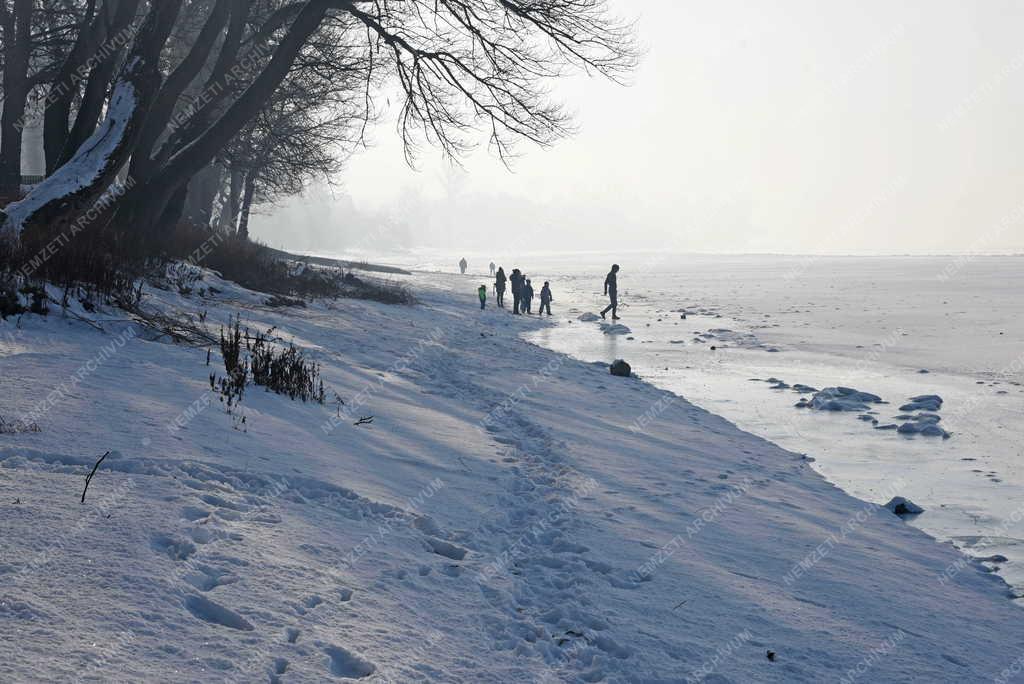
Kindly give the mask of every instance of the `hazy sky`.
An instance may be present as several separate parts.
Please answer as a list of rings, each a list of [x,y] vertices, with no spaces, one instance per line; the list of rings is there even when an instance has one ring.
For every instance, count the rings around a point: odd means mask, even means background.
[[[1024,124],[1024,4],[1018,0],[874,0],[841,3],[816,0],[614,0],[620,13],[638,18],[640,39],[647,52],[630,88],[582,76],[559,82],[555,95],[577,113],[578,134],[545,151],[524,145],[511,173],[484,150],[465,161],[465,171],[450,168],[433,150],[424,152],[417,172],[406,167],[390,117],[373,128],[372,147],[355,156],[333,196],[321,188],[256,221],[255,233],[273,244],[330,251],[385,242],[468,250],[514,241],[529,249],[660,249],[684,252],[891,253],[1024,251],[1024,145],[1018,131]]]

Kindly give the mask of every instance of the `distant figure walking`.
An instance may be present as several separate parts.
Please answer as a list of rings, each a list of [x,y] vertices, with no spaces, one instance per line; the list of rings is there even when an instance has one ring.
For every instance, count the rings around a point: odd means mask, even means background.
[[[546,308],[547,315],[552,315],[550,306],[550,302],[554,300],[549,286],[549,282],[545,281],[540,292],[540,307],[537,315],[543,314]]]
[[[496,272],[496,266],[494,262],[492,260],[489,265],[490,274],[492,277],[495,276]]]
[[[461,258],[459,262],[459,266],[461,274],[465,275],[468,265],[468,263],[465,258]]]
[[[507,278],[502,267],[498,267],[495,279],[495,289],[497,306],[503,308],[504,304],[503,298],[506,287]]]
[[[530,279],[525,279],[522,289],[521,298],[522,296],[522,311],[527,314],[532,313],[531,307],[532,299],[534,295],[534,291],[532,287]]]
[[[482,284],[478,289],[478,295],[480,302],[480,306],[481,310],[484,310],[487,296],[487,286]]]
[[[605,315],[610,309],[612,312],[612,320],[620,319],[617,315],[617,273],[620,268],[618,264],[613,264],[604,282],[604,294],[608,296],[610,300],[610,304],[605,309],[600,312],[601,317],[605,319]]]
[[[518,268],[514,268],[509,278],[510,285],[513,298],[513,315],[520,315],[522,290],[523,282],[523,277]]]

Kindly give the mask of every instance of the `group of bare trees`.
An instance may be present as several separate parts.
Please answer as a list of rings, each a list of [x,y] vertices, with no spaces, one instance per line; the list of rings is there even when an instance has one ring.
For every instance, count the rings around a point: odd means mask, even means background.
[[[71,0],[0,0],[3,109],[0,119],[0,199],[0,235],[13,243],[28,233],[59,234],[90,210],[103,229],[146,241],[183,219],[246,233],[251,206],[299,191],[313,176],[334,174],[360,141],[379,94],[395,87],[402,98],[398,130],[411,160],[422,143],[433,144],[454,157],[464,153],[485,135],[499,156],[508,157],[519,139],[547,145],[569,131],[566,112],[547,96],[548,83],[570,65],[619,79],[636,61],[631,26],[611,18],[603,0]],[[20,198],[22,131],[33,112],[41,115],[46,177]],[[111,187],[122,188],[111,202]]]

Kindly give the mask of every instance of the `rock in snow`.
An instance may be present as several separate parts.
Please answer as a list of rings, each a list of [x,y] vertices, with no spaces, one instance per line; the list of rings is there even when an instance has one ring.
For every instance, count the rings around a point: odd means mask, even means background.
[[[941,408],[943,401],[941,397],[937,395],[921,395],[916,397],[912,397],[908,403],[903,405],[898,409],[901,411],[937,411]]]
[[[900,424],[897,431],[901,434],[910,435],[919,434],[923,436],[938,436],[945,439],[950,437],[950,434],[940,427],[935,422],[929,421],[920,421],[916,420]]]
[[[629,377],[631,374],[631,368],[629,364],[622,359],[616,359],[610,366],[610,373],[613,375],[623,377]]]
[[[601,328],[602,332],[607,335],[627,335],[632,332],[630,328],[622,324],[612,324],[602,323]]]
[[[580,315],[577,320],[584,322],[591,322],[595,321],[600,320],[600,316],[592,312],[587,312]]]
[[[814,394],[809,403],[811,408],[818,410],[835,411],[855,411],[862,412],[869,409],[869,404],[882,402],[881,398],[876,395],[846,387],[830,387]]]
[[[915,515],[922,513],[924,509],[905,498],[897,496],[893,498],[883,506],[898,516]]]
[[[947,439],[952,435],[938,425],[942,417],[929,411],[938,411],[942,404],[942,399],[937,395],[922,395],[910,399],[910,402],[900,407],[900,411],[922,411],[916,415],[904,414],[896,416],[894,420],[903,421],[899,426],[898,432],[905,435],[937,436]]]

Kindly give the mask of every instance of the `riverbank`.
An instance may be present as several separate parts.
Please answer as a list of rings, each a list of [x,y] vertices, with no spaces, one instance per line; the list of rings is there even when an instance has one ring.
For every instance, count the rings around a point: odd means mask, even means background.
[[[251,386],[231,411],[210,388],[209,374],[224,371],[217,351],[171,343],[115,311],[34,317],[0,323],[0,417],[39,429],[0,435],[0,505],[2,512],[0,652],[11,680],[314,681],[337,677],[375,681],[767,681],[878,680],[966,681],[998,678],[1024,654],[1024,627],[999,578],[876,505],[850,497],[815,473],[804,457],[783,450],[667,392],[524,342],[519,336],[546,323],[476,306],[470,280],[447,275],[421,281],[419,306],[403,307],[351,300],[312,303],[305,308],[265,306],[266,298],[206,275],[192,296],[149,289],[144,304],[216,334],[236,314],[250,331],[269,329],[319,363],[326,403],[304,403]],[[111,452],[98,469],[81,504],[83,478],[104,452]]]
[[[1024,440],[1024,326],[1024,309],[1017,294],[1024,286],[1019,259],[1003,257],[664,257],[627,262],[622,322],[631,332],[605,336],[596,324],[575,320],[582,314],[600,309],[599,277],[551,277],[559,294],[558,325],[530,336],[531,341],[587,361],[606,361],[623,355],[645,379],[791,451],[813,455],[815,469],[850,494],[868,500],[881,500],[895,479],[904,481],[902,494],[926,508],[924,514],[907,521],[942,541],[951,541],[975,557],[994,559],[988,565],[1024,596],[1024,472],[1020,467],[1020,445]],[[844,412],[803,408],[818,389],[843,385],[881,397],[886,403]],[[941,396],[943,403],[926,418],[939,421],[935,436],[915,433],[902,406],[925,394]],[[588,272],[600,274],[600,264],[592,264]]]

